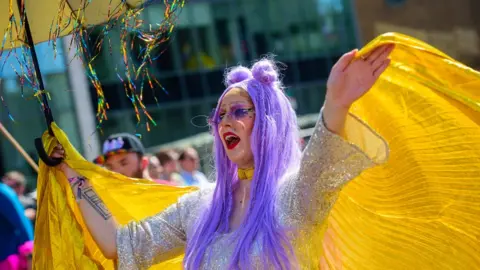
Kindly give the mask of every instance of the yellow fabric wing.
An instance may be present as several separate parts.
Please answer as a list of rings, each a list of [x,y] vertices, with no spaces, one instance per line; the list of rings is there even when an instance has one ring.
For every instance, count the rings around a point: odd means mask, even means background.
[[[368,124],[388,141],[390,149],[389,161],[384,165],[366,171],[350,183],[340,192],[340,196],[324,226],[319,226],[319,235],[326,227],[326,235],[314,238],[324,238],[323,243],[306,242],[301,248],[309,256],[321,257],[320,268],[329,269],[480,269],[480,174],[480,74],[445,55],[429,45],[404,35],[390,33],[378,37],[360,51],[362,55],[383,44],[395,42],[397,46],[392,54],[392,63],[370,92],[355,103],[351,111]],[[104,258],[85,227],[65,177],[54,168],[48,168],[41,162],[38,182],[38,211],[35,238],[34,265],[35,269],[113,269],[115,263]],[[96,190],[119,222],[123,224],[133,219],[141,219],[160,211],[194,189],[162,186],[146,180],[133,180],[105,170],[83,159],[68,141],[66,136],[55,124],[53,128],[57,138],[66,150],[68,164],[90,179]],[[154,267],[158,269],[181,269],[182,255]],[[365,133],[347,134],[349,141],[366,145],[372,141]],[[52,149],[53,139],[45,133],[43,142],[48,150]]]
[[[365,121],[388,141],[390,149],[389,161],[385,165],[368,170],[344,188],[328,220],[327,241],[324,241],[325,253],[324,268],[341,269],[480,269],[480,161],[480,73],[473,70],[455,61],[432,47],[406,36],[398,34],[386,34],[377,38],[360,51],[360,56],[380,45],[393,42],[397,44],[393,52],[391,65],[367,95],[355,103],[351,111]],[[361,138],[366,144],[370,140],[360,134],[348,134],[355,139]]]

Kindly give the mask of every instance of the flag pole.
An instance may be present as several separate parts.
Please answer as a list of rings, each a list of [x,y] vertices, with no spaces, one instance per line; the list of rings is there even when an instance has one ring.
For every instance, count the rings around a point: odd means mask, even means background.
[[[30,156],[16,140],[8,131],[1,122],[0,125],[0,132],[11,142],[15,149],[19,151],[19,152],[25,159],[34,170],[38,173],[39,169],[37,164],[35,162]]]

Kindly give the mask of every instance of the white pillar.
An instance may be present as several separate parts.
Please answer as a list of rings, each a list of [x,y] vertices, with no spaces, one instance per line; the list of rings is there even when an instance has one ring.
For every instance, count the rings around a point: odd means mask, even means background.
[[[70,35],[63,38],[64,48],[66,59],[66,66],[71,89],[72,91],[79,132],[83,148],[83,155],[87,160],[91,161],[100,154],[100,144],[98,136],[96,132],[96,121],[89,90],[89,82],[85,74],[85,70],[83,66],[82,61],[75,56],[76,51],[75,42],[71,46],[72,36]]]

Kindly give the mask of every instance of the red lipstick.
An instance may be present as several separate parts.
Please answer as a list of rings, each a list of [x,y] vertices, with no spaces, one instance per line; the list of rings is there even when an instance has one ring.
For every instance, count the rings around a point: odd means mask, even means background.
[[[226,144],[227,149],[231,150],[232,149],[233,149],[239,144],[240,140],[240,139],[237,135],[232,132],[227,132],[223,134],[223,138]]]

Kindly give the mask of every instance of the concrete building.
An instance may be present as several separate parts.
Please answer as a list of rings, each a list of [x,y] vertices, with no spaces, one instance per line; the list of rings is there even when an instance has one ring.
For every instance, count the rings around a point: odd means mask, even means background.
[[[380,34],[392,31],[404,33],[425,41],[443,51],[452,57],[472,67],[480,70],[480,18],[478,14],[480,10],[480,1],[476,0],[365,0],[354,0],[355,15],[358,22],[357,31],[360,43],[364,44]]]

